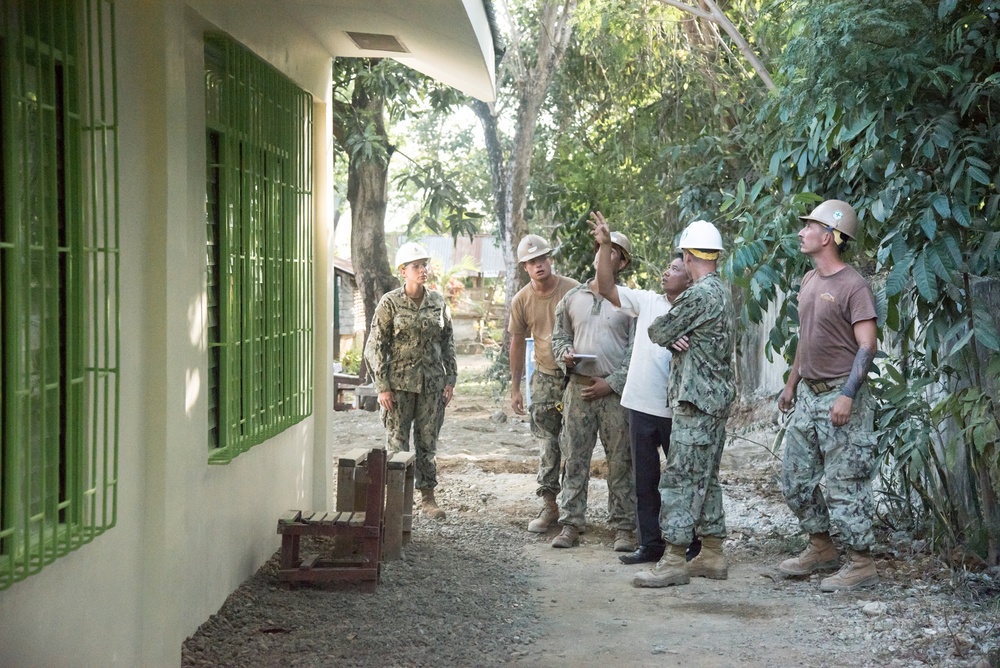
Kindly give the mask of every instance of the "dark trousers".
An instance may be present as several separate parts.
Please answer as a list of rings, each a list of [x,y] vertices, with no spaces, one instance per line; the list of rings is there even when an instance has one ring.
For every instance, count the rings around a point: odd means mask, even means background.
[[[629,410],[629,433],[633,464],[633,473],[637,498],[636,514],[640,545],[660,550],[664,548],[665,542],[661,534],[659,519],[661,500],[659,489],[660,469],[660,450],[666,458],[669,444],[672,422],[671,418],[666,418],[632,410]]]

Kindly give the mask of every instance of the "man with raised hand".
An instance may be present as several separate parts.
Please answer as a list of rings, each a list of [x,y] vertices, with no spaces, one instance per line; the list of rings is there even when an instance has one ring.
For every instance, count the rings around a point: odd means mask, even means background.
[[[865,380],[877,350],[876,308],[872,291],[860,273],[840,258],[849,240],[856,238],[857,218],[854,209],[844,201],[827,199],[806,216],[798,234],[801,252],[811,257],[814,267],[801,281],[798,304],[800,327],[795,359],[778,405],[783,412],[794,410],[786,431],[782,483],[786,503],[799,519],[800,527],[809,534],[809,544],[799,556],[783,561],[778,568],[785,575],[803,575],[838,567],[839,556],[829,534],[832,521],[847,549],[848,560],[837,573],[820,581],[820,590],[826,592],[853,590],[880,581],[871,554],[874,505],[871,481],[875,461],[874,406]],[[826,499],[819,483],[826,476]]]
[[[660,561],[666,545],[659,524],[661,500],[658,488],[661,468],[660,451],[667,457],[672,425],[672,412],[668,404],[667,390],[671,357],[669,348],[656,345],[649,339],[648,328],[654,319],[669,312],[671,305],[690,283],[681,257],[676,257],[661,274],[662,293],[615,285],[612,261],[612,232],[601,212],[591,212],[590,221],[593,235],[600,248],[597,265],[597,283],[600,294],[624,313],[636,319],[634,339],[626,382],[621,397],[621,404],[628,412],[629,435],[636,492],[636,510],[639,544],[635,551],[618,557],[626,565]]]
[[[661,526],[667,545],[664,554],[651,571],[639,572],[632,584],[639,587],[661,587],[687,584],[692,576],[726,580],[728,571],[722,548],[726,529],[718,471],[725,440],[725,425],[735,393],[733,367],[734,309],[729,289],[717,275],[717,263],[723,247],[721,235],[715,226],[706,221],[697,220],[688,225],[682,233],[679,244],[685,267],[692,283],[677,299],[668,313],[655,319],[648,331],[650,341],[673,350],[668,394],[673,416],[671,443],[661,483]],[[688,564],[685,555],[693,529],[702,542],[701,552]]]
[[[534,372],[529,380],[531,404],[529,408],[532,433],[538,444],[540,457],[537,494],[544,502],[537,517],[530,521],[527,528],[529,532],[544,533],[558,520],[559,512],[556,500],[561,488],[560,434],[562,427],[561,403],[566,374],[553,357],[551,342],[557,304],[568,291],[579,284],[576,280],[554,274],[551,259],[552,247],[545,239],[530,233],[519,242],[517,249],[518,262],[529,276],[530,282],[515,295],[511,303],[508,331],[511,335],[509,362],[511,377],[511,408],[517,415],[526,415],[521,386],[525,365],[526,337],[533,337]]]
[[[598,435],[607,455],[608,525],[615,530],[614,551],[631,553],[634,549],[635,497],[631,458],[627,435],[627,416],[619,401],[627,373],[628,359],[634,328],[633,320],[612,305],[598,293],[595,278],[570,290],[558,305],[553,336],[553,353],[558,363],[569,372],[571,381],[564,392],[564,420],[563,449],[565,464],[563,487],[559,500],[561,533],[551,542],[553,547],[566,548],[575,547],[584,528],[592,457]],[[610,256],[615,276],[624,270],[631,262],[631,243],[623,234],[615,233],[611,240]]]

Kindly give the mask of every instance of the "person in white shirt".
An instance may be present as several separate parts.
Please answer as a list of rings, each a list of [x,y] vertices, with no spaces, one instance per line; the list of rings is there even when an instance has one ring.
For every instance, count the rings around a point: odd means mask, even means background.
[[[621,405],[628,410],[630,439],[637,504],[636,508],[639,544],[635,551],[619,556],[620,561],[628,565],[659,561],[666,547],[659,525],[660,495],[658,487],[660,474],[660,451],[667,456],[672,422],[672,412],[668,405],[667,392],[671,353],[669,348],[653,344],[648,337],[648,327],[656,318],[670,311],[672,301],[689,286],[690,281],[680,257],[675,258],[661,275],[663,294],[648,290],[633,289],[615,284],[611,255],[603,250],[611,244],[610,228],[600,212],[592,212],[590,220],[593,236],[602,249],[598,259],[597,272],[598,290],[602,296],[625,313],[637,319],[631,359],[625,384],[621,397]]]

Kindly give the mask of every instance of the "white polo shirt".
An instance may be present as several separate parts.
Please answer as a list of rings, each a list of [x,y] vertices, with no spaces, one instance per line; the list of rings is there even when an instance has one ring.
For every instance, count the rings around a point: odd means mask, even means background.
[[[618,295],[623,313],[637,318],[632,355],[624,388],[621,397],[621,405],[631,410],[662,417],[672,417],[672,412],[668,405],[668,381],[671,353],[668,348],[655,344],[649,339],[648,328],[656,318],[667,313],[672,306],[664,295],[652,291],[632,289],[618,285]]]

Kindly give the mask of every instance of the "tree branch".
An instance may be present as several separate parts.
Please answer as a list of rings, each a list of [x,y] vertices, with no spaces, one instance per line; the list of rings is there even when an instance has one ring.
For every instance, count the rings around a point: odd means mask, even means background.
[[[734,25],[719,8],[714,0],[700,0],[703,4],[709,8],[708,12],[676,0],[658,0],[662,3],[721,26],[734,42],[741,53],[746,59],[763,82],[767,89],[773,91],[776,87],[766,68]]]

